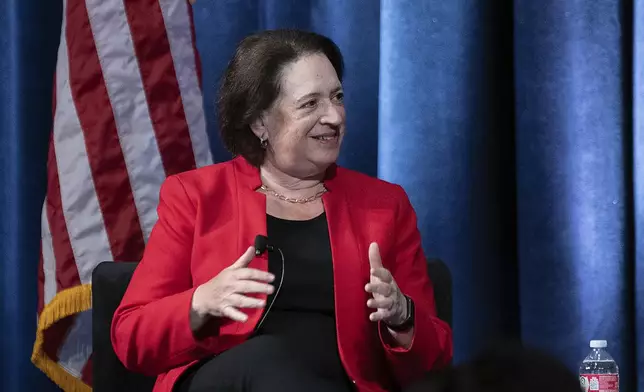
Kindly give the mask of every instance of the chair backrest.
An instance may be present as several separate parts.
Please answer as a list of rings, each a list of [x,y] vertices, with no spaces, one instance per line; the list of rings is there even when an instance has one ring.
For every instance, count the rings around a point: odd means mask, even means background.
[[[438,318],[439,318],[447,323],[452,327],[452,281],[451,273],[447,265],[442,260],[434,258],[435,259],[428,259],[428,275],[432,281]]]
[[[92,331],[93,349],[92,362],[93,378],[92,383],[94,392],[131,391],[146,392],[152,390],[156,378],[135,373],[127,370],[116,356],[111,343],[110,332],[113,315],[121,300],[124,295],[133,273],[138,263],[134,262],[102,262],[94,270],[92,276]]]
[[[93,388],[94,392],[122,391],[126,392],[133,391],[144,392],[151,391],[155,381],[155,377],[146,376],[128,371],[116,356],[111,343],[110,332],[113,315],[127,289],[133,273],[138,263],[134,262],[102,262],[93,270],[92,283],[93,309],[92,313],[93,365]],[[452,325],[452,281],[449,269],[445,263],[438,259],[428,259],[428,273],[433,283],[438,318]]]

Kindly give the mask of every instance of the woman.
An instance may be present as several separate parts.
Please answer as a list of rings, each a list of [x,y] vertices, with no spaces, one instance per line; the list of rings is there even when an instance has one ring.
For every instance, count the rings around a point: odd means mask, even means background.
[[[402,187],[341,168],[335,164],[345,131],[345,114],[341,81],[343,69],[341,52],[330,39],[316,34],[290,30],[260,32],[242,41],[227,69],[218,102],[223,142],[236,157],[231,161],[169,177],[161,188],[157,220],[142,259],[112,322],[112,342],[119,359],[131,370],[158,376],[154,391],[382,391],[402,388],[429,370],[448,364],[452,355],[451,330],[436,316],[433,295],[414,212]],[[253,246],[257,235],[268,237],[269,253]]]

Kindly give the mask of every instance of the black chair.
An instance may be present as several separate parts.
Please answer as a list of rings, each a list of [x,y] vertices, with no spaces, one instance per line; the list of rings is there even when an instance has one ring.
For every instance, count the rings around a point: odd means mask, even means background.
[[[120,303],[130,281],[137,262],[103,262],[98,265],[93,272],[92,279],[92,293],[93,309],[92,313],[93,365],[93,391],[98,392],[128,391],[146,392],[152,390],[156,378],[128,371],[116,356],[113,350],[110,337],[110,328],[114,312]],[[451,274],[447,266],[440,259],[429,259],[428,264],[428,272],[433,281],[438,317],[452,326],[452,287]]]
[[[430,258],[428,261],[428,273],[433,283],[436,309],[438,318],[446,322],[451,328],[452,324],[452,280],[451,273],[447,265],[442,260]]]
[[[156,378],[132,372],[126,369],[117,357],[112,347],[110,333],[112,318],[123,297],[138,263],[134,262],[102,262],[94,270],[92,276],[92,337],[93,345],[92,366],[93,378],[92,383],[94,392],[136,391],[145,392],[152,391]]]

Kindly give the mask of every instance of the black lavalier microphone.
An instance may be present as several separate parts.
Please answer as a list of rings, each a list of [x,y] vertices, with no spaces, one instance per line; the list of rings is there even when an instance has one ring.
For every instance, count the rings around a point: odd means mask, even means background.
[[[276,250],[278,251],[281,257],[281,274],[280,279],[275,295],[259,323],[257,325],[255,329],[259,330],[275,301],[276,300],[282,286],[284,277],[285,269],[285,262],[284,255],[282,251],[279,247],[275,247],[269,243],[268,237],[261,235],[256,235],[254,243],[255,252],[256,256],[260,256],[266,251],[273,252]]]
[[[270,244],[267,237],[262,235],[257,235],[254,242],[254,243],[255,252],[256,256],[262,255],[267,249],[270,253],[274,251],[274,247]]]

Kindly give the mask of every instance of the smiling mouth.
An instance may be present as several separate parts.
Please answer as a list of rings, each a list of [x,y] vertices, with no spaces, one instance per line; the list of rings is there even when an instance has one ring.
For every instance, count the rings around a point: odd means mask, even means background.
[[[334,133],[315,136],[312,136],[312,138],[320,141],[329,141],[338,138],[339,134],[339,132]]]

